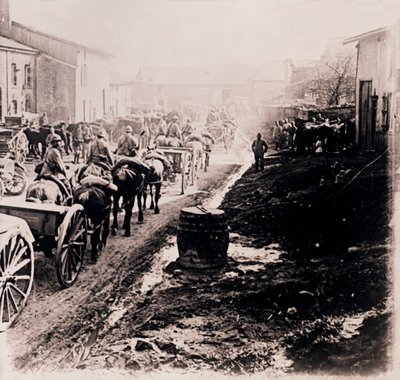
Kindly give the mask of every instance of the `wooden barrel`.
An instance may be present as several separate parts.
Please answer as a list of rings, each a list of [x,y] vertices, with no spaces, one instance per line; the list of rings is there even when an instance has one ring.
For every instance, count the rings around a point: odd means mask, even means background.
[[[182,267],[187,268],[200,269],[221,267],[225,265],[227,260],[227,252],[229,244],[229,235],[227,223],[224,211],[217,209],[207,209],[200,207],[188,207],[181,210],[177,236],[177,242],[179,254],[179,262]]]

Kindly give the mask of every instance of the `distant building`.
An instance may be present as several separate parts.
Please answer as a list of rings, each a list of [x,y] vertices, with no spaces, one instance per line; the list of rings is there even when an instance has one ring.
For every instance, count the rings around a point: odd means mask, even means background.
[[[103,117],[109,110],[108,98],[109,86],[109,67],[111,55],[98,49],[94,49],[39,31],[31,27],[12,21],[10,16],[8,0],[0,0],[0,19],[3,20],[0,26],[0,35],[10,40],[29,47],[36,52],[36,61],[32,73],[36,86],[32,102],[32,112],[42,113],[46,111],[50,121],[62,120],[81,121],[92,121]],[[10,62],[5,66],[11,73],[14,69]],[[8,101],[7,110],[12,107]],[[16,69],[23,70],[23,66]]]
[[[115,73],[111,73],[110,78],[109,105],[109,117],[123,117],[133,113],[139,108],[146,108],[141,101],[143,97],[143,85],[139,80],[135,79]]]
[[[347,39],[343,43],[348,44],[357,42],[357,64],[356,87],[356,137],[359,148],[366,150],[383,150],[388,146],[389,136],[397,134],[399,130],[400,100],[400,20],[390,27],[386,27],[370,31]]]
[[[190,103],[205,106],[216,106],[220,107],[226,105],[230,99],[239,98],[247,98],[257,101],[268,102],[283,96],[284,90],[284,64],[278,60],[261,65],[187,65],[165,66],[142,66],[136,78],[143,83],[143,103],[152,104],[156,107],[163,107],[170,108],[183,103]]]

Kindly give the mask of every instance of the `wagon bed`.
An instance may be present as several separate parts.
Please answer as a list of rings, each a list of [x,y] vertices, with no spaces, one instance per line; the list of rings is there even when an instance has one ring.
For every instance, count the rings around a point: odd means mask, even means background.
[[[55,247],[55,263],[57,278],[62,288],[67,288],[75,282],[81,269],[87,242],[87,219],[83,206],[76,204],[70,207],[51,204],[39,204],[7,199],[0,201],[0,223],[5,226],[0,229],[0,331],[7,329],[15,319],[25,303],[31,289],[33,280],[34,251],[42,251],[49,255]]]

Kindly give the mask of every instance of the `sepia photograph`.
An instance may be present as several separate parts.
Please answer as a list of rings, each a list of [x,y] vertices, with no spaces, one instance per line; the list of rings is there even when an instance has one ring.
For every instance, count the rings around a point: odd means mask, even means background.
[[[400,0],[0,0],[0,380],[161,379],[400,379],[400,279]]]

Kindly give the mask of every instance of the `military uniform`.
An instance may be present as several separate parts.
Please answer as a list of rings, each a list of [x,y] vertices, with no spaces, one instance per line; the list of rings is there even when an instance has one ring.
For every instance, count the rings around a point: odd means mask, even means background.
[[[98,137],[95,141],[92,142],[89,148],[89,150],[88,163],[92,162],[96,163],[97,162],[102,162],[108,164],[112,166],[113,164],[113,159],[111,154],[110,149],[107,143],[104,139]]]
[[[117,153],[118,155],[131,156],[132,151],[133,151],[138,148],[137,147],[137,143],[135,139],[132,135],[129,134],[125,134],[119,138],[117,148]]]

